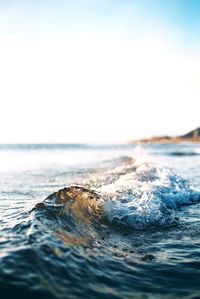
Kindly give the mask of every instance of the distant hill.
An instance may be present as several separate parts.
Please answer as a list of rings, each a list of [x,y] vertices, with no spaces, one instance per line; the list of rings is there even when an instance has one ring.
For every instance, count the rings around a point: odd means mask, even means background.
[[[199,139],[200,137],[200,126],[199,128],[195,128],[197,129],[191,131],[184,135],[178,137],[181,138],[185,138],[183,139],[187,138],[186,139],[190,138],[195,139]]]
[[[183,135],[173,137],[167,136],[156,136],[151,138],[143,139],[135,141],[135,142],[140,143],[174,143],[191,142],[200,142],[200,127],[197,128]]]

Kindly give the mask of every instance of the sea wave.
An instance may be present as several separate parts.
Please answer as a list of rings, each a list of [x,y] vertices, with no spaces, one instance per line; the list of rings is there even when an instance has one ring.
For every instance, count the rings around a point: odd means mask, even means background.
[[[185,205],[193,204],[200,201],[200,194],[191,187],[187,181],[182,178],[171,169],[146,161],[140,161],[130,158],[125,157],[121,160],[121,165],[97,174],[90,178],[90,182],[82,186],[71,185],[54,193],[46,198],[43,203],[36,206],[40,208],[53,212],[56,216],[66,220],[77,228],[77,223],[81,223],[91,228],[92,226],[103,225],[113,229],[130,231],[134,229],[141,229],[171,225],[177,223],[176,210]]]
[[[192,156],[199,156],[200,154],[200,152],[196,151],[174,151],[166,153],[171,156],[181,157]]]

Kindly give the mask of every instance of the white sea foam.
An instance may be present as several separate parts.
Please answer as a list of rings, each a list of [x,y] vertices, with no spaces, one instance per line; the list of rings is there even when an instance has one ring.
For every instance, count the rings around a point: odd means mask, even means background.
[[[187,182],[172,170],[154,162],[149,162],[147,156],[140,155],[140,159],[133,160],[132,164],[124,167],[117,167],[115,170],[116,173],[122,173],[115,182],[101,187],[101,192],[106,193],[109,199],[105,201],[104,205],[108,218],[111,223],[129,228],[142,228],[151,225],[165,225],[174,222],[175,216],[175,212],[179,207],[197,202],[200,200],[200,194],[192,189]]]

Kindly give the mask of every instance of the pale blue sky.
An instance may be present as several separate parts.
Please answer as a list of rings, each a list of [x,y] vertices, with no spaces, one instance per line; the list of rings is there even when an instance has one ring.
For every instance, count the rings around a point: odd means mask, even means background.
[[[200,94],[200,0],[108,0],[38,1],[4,1],[0,0],[0,79],[2,87],[0,88],[1,110],[2,116],[0,120],[0,142],[115,142],[159,134],[178,134],[200,125],[197,106]]]
[[[178,26],[187,34],[191,29],[197,33],[200,26],[200,20],[199,16],[200,8],[200,0],[103,0],[99,1],[89,0],[76,0],[72,1],[64,0],[51,1],[51,0],[44,1],[40,0],[25,1],[10,0],[0,1],[1,11],[2,15],[7,13],[8,19],[8,25],[12,20],[8,17],[20,15],[26,18],[27,24],[31,27],[37,29],[37,25],[41,23],[41,18],[50,17],[55,22],[54,25],[61,29],[65,29],[69,24],[84,23],[84,22],[93,24],[97,23],[106,22],[110,23],[115,21],[122,20],[129,18],[138,18],[145,17],[149,20],[158,20],[163,19]],[[28,31],[27,26],[23,31]],[[6,33],[6,27],[0,30],[4,29]],[[62,28],[58,27],[62,24]],[[139,16],[134,14],[139,13]],[[18,21],[16,19],[12,21]]]

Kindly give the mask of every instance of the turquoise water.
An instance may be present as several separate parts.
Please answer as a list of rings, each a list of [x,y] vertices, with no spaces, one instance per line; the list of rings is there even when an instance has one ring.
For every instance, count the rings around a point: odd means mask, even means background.
[[[145,145],[141,147],[134,145],[115,145],[111,146],[89,145],[75,145],[0,145],[0,284],[1,298],[194,298],[200,298],[200,152],[200,144],[190,144]]]

